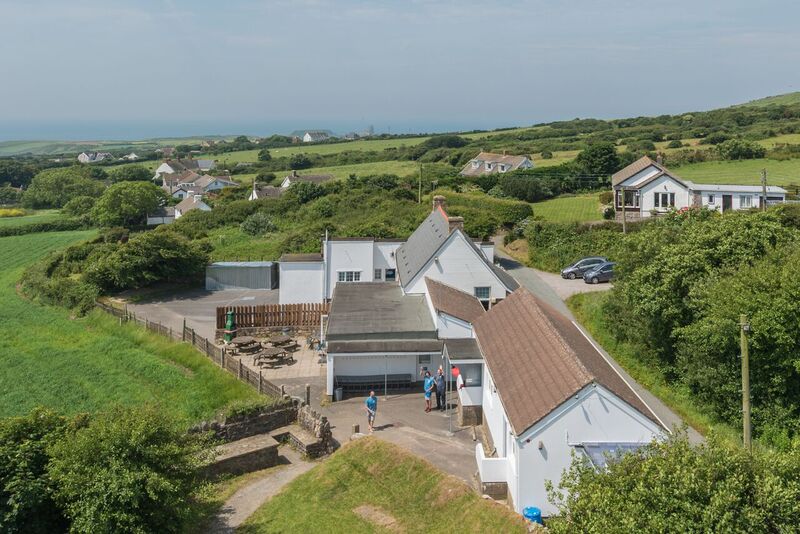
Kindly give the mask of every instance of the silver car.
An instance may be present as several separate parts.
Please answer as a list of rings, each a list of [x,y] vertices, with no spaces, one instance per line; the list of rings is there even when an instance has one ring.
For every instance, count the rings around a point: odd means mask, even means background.
[[[561,270],[561,274],[562,278],[573,280],[577,278],[583,277],[584,273],[591,270],[604,263],[608,262],[608,259],[604,257],[588,257],[580,260]]]

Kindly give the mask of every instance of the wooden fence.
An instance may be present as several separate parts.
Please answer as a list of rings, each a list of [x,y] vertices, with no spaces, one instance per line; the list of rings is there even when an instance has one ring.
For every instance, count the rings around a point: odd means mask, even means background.
[[[265,327],[319,328],[321,316],[327,314],[329,310],[329,303],[302,303],[300,304],[273,304],[250,306],[240,306],[220,307],[216,308],[216,329],[224,329],[226,325],[226,312],[233,310],[236,328]]]
[[[224,347],[219,347],[212,342],[196,333],[194,329],[187,327],[184,320],[183,327],[176,329],[128,312],[126,308],[122,309],[98,302],[96,306],[105,312],[119,318],[121,322],[133,322],[153,332],[176,341],[187,342],[222,368],[236,375],[238,379],[252,386],[261,394],[280,397],[284,395],[286,389],[264,378],[261,371],[255,371],[242,364],[241,360],[230,356]]]

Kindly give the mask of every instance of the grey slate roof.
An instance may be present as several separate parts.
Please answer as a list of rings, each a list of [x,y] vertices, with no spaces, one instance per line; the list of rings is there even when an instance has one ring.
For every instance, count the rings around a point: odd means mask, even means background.
[[[446,339],[444,343],[450,360],[484,360],[476,339],[472,338],[465,338],[463,339]]]
[[[328,342],[327,348],[327,352],[332,354],[351,353],[381,353],[404,352],[412,352],[423,353],[427,352],[436,353],[441,352],[442,348],[442,341],[434,339],[391,339],[385,340],[344,340],[340,341],[332,340]]]
[[[449,225],[446,213],[438,207],[431,212],[428,216],[410,236],[404,244],[400,246],[396,252],[396,262],[400,280],[404,285],[410,282],[413,278],[431,258],[446,240],[449,234]]]
[[[425,277],[425,281],[432,304],[436,310],[470,323],[472,323],[479,317],[485,313],[484,307],[476,297],[460,290],[438,281]]]
[[[327,340],[418,339],[436,339],[436,331],[424,295],[404,295],[399,285],[391,282],[355,282],[353,283],[339,283],[335,286],[330,310],[327,335]]]

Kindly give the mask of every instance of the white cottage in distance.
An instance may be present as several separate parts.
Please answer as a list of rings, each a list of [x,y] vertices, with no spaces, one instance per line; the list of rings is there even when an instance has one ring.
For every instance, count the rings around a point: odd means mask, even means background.
[[[459,173],[463,176],[478,176],[487,174],[504,173],[516,170],[533,168],[533,162],[528,156],[518,155],[507,155],[505,151],[501,154],[482,151],[465,165]]]
[[[623,193],[625,215],[630,221],[674,210],[701,207],[722,212],[733,210],[759,208],[765,203],[763,186],[739,185],[697,184],[683,179],[663,165],[660,160],[655,161],[645,156],[612,175],[612,186],[614,193],[616,217],[621,220],[623,209]],[[784,202],[787,191],[781,187],[767,186],[766,205]]]

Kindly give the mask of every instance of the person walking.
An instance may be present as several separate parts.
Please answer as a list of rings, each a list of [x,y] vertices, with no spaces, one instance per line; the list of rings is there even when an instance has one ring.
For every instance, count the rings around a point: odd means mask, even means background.
[[[424,385],[425,411],[426,413],[431,411],[431,396],[433,392],[435,385],[435,380],[431,375],[430,371],[425,371]]]
[[[376,415],[378,402],[377,396],[376,396],[374,391],[370,391],[369,395],[365,401],[365,406],[367,413],[369,433],[373,433],[374,429],[374,423]]]
[[[444,411],[446,408],[446,383],[442,368],[440,366],[435,377],[437,410]]]

